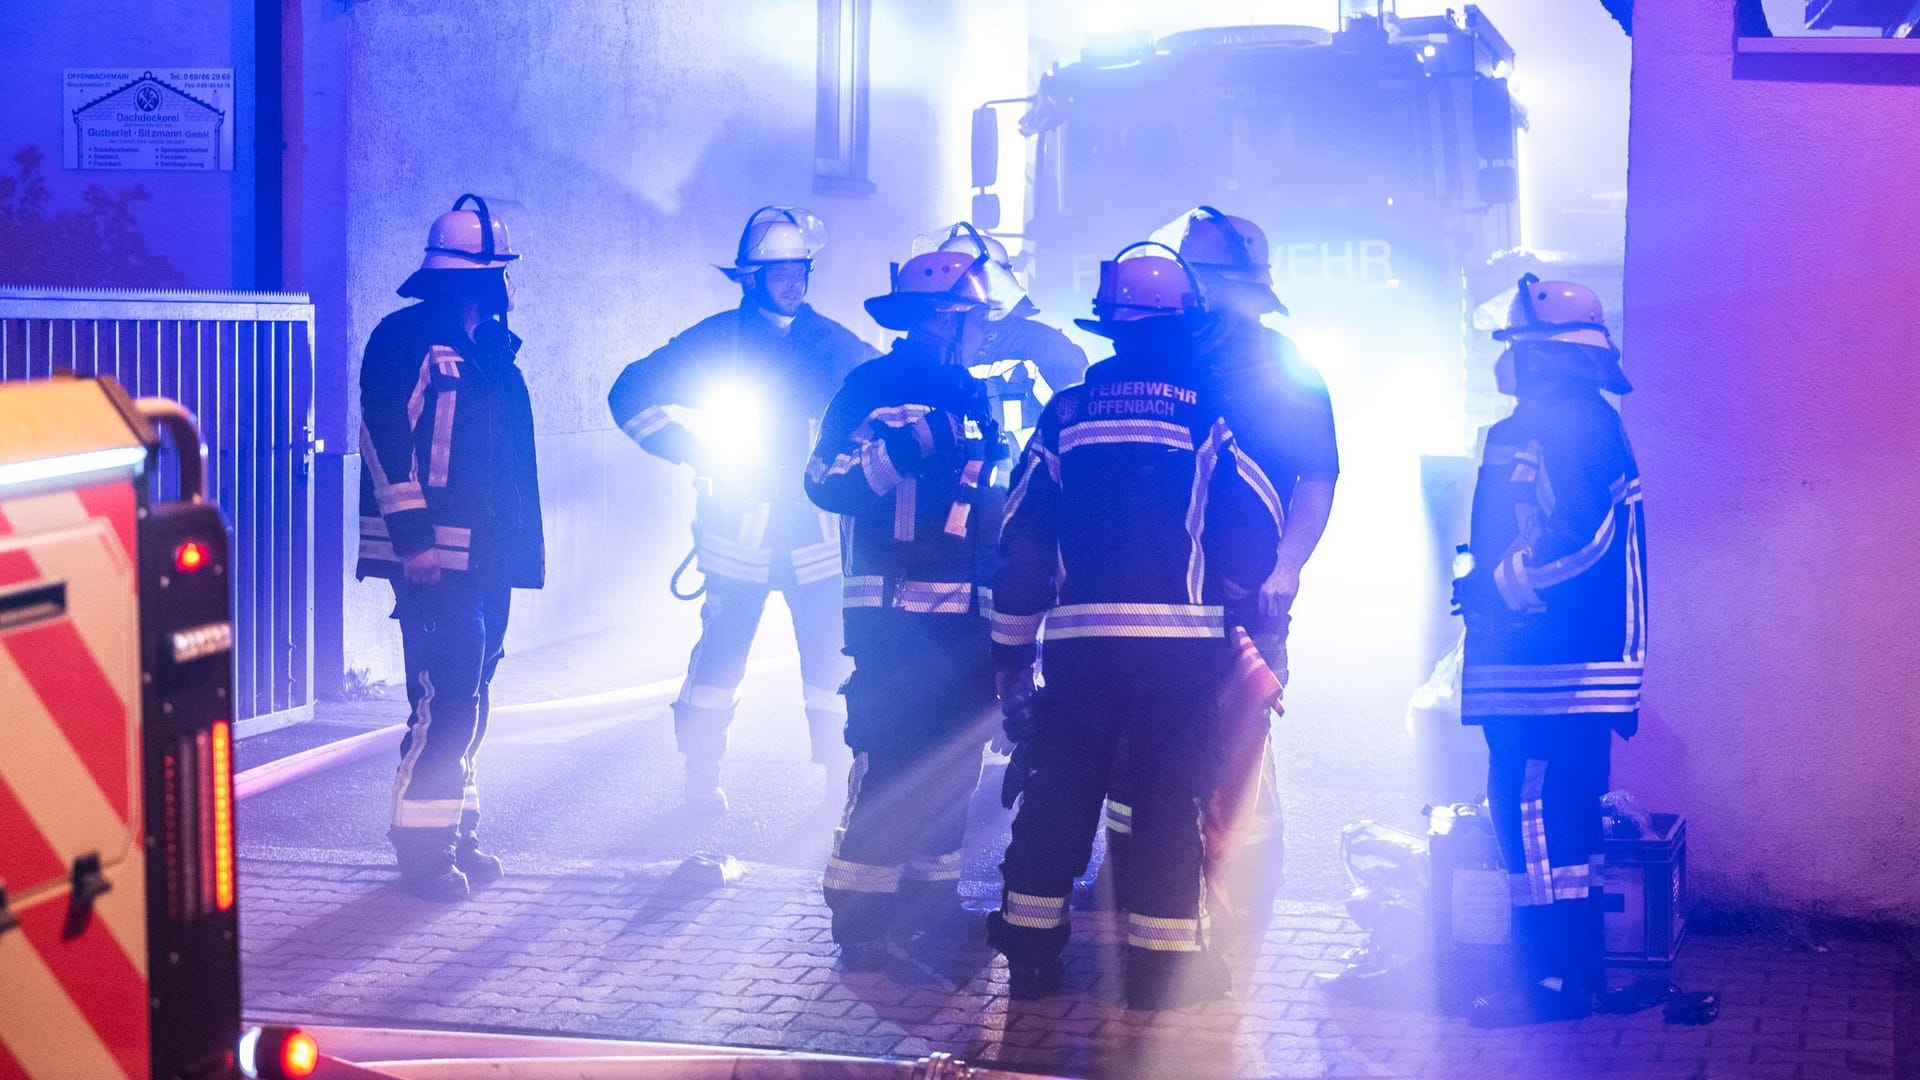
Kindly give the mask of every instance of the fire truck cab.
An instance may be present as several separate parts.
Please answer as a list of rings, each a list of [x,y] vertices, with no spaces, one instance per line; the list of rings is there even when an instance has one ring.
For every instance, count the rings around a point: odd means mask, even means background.
[[[1478,8],[1423,18],[1397,18],[1382,4],[1368,14],[1349,15],[1338,32],[1299,26],[1247,26],[1185,31],[1153,41],[1144,33],[1097,36],[1079,60],[1042,75],[1019,126],[1033,138],[1029,215],[1022,232],[1033,299],[1056,315],[1080,312],[1095,289],[1100,260],[1196,205],[1209,204],[1258,222],[1270,236],[1275,289],[1295,314],[1287,328],[1317,364],[1337,368],[1350,357],[1356,375],[1410,380],[1452,401],[1451,420],[1428,441],[1430,451],[1459,453],[1468,438],[1465,362],[1469,310],[1484,298],[1469,292],[1469,271],[1521,245],[1521,145],[1527,120],[1509,89],[1514,51]],[[975,119],[975,218],[997,219],[998,129],[989,104]]]

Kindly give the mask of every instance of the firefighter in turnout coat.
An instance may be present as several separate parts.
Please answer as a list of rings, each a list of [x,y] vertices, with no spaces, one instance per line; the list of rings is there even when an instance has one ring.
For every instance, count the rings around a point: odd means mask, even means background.
[[[849,331],[805,304],[814,256],[824,244],[824,230],[815,216],[799,208],[769,207],[754,213],[741,236],[734,266],[722,270],[743,289],[740,307],[707,318],[624,370],[608,395],[614,421],[646,452],[696,470],[699,500],[694,527],[695,557],[706,582],[701,631],[674,712],[678,745],[685,759],[686,803],[700,813],[720,813],[727,805],[718,774],[748,657],[770,591],[783,591],[799,649],[805,709],[814,761],[825,766],[828,796],[836,798],[846,776],[847,758],[840,732],[846,720],[838,688],[846,674],[839,615],[840,538],[838,518],[807,503],[801,474],[814,439],[814,422],[846,374],[875,351]],[[689,427],[667,411],[671,407],[690,410]]]
[[[1284,880],[1284,833],[1271,719],[1288,678],[1288,636],[1301,571],[1314,552],[1329,521],[1340,466],[1332,405],[1325,382],[1289,338],[1263,324],[1262,315],[1288,312],[1274,291],[1268,238],[1254,222],[1201,205],[1157,233],[1173,241],[1206,290],[1213,318],[1201,346],[1241,448],[1259,464],[1278,492],[1288,527],[1273,572],[1237,614],[1237,622],[1269,669],[1264,675],[1250,664],[1238,664],[1221,697],[1223,764],[1207,817],[1209,886],[1220,910],[1231,915],[1226,936],[1249,942],[1263,938]],[[1116,785],[1107,805],[1109,863],[1118,901],[1124,906],[1131,811],[1124,785]]]
[[[849,554],[844,581],[846,641],[856,667],[846,685],[846,742],[856,755],[843,818],[823,880],[842,965],[858,970],[883,964],[887,936],[930,929],[957,912],[965,813],[995,716],[988,619],[1008,454],[982,385],[961,362],[983,329],[987,304],[982,257],[935,251],[894,267],[892,291],[866,304],[877,323],[907,332],[889,354],[856,368],[827,410],[807,475],[807,492],[821,508],[846,516]]]
[[[1507,328],[1495,334],[1510,344],[1495,368],[1501,389],[1518,399],[1512,415],[1489,429],[1473,502],[1470,545],[1475,567],[1456,582],[1455,600],[1466,621],[1462,698],[1463,721],[1482,728],[1490,749],[1489,801],[1500,848],[1510,874],[1514,935],[1527,975],[1520,987],[1476,999],[1471,1017],[1477,1025],[1497,1026],[1586,1016],[1603,987],[1601,913],[1595,876],[1602,848],[1602,797],[1608,786],[1611,738],[1635,734],[1646,646],[1646,568],[1639,471],[1618,413],[1602,392],[1629,392],[1596,295],[1580,285],[1522,278]]]
[[[1056,988],[1074,881],[1086,868],[1116,761],[1132,803],[1127,940],[1127,995],[1134,1008],[1174,1007],[1224,992],[1224,968],[1209,951],[1199,804],[1211,790],[1217,758],[1216,699],[1233,657],[1226,606],[1249,596],[1273,569],[1281,533],[1281,507],[1269,480],[1236,443],[1193,340],[1205,308],[1200,287],[1184,262],[1139,251],[1138,244],[1103,266],[1095,320],[1080,325],[1114,338],[1116,355],[1090,369],[1087,382],[1053,397],[1015,472],[1002,539],[1002,568],[995,579],[994,648],[1007,734],[1030,765],[1005,859],[1002,905],[989,921],[989,941],[1007,957],[1015,996],[1044,996]],[[1037,696],[1031,668],[1042,636],[1044,691]]]
[[[406,884],[431,899],[458,899],[501,876],[501,862],[478,846],[480,807],[474,762],[487,728],[489,683],[502,655],[512,589],[543,586],[544,554],[531,402],[516,358],[521,342],[506,326],[512,292],[504,270],[513,259],[506,230],[478,197],[466,195],[432,224],[422,265],[398,291],[422,302],[383,318],[367,342],[361,370],[362,458],[358,576],[391,580],[402,638],[410,713],[394,787],[390,834]]]

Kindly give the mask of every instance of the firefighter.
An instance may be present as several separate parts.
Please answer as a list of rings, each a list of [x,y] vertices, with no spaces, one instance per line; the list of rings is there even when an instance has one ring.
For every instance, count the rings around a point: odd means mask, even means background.
[[[933,251],[894,267],[891,292],[867,301],[868,312],[884,327],[907,332],[889,354],[855,369],[826,412],[807,476],[807,493],[825,510],[847,516],[851,533],[844,589],[846,641],[855,666],[846,688],[846,741],[856,755],[843,819],[823,878],[842,966],[861,970],[885,963],[887,936],[932,928],[957,911],[966,805],[978,779],[995,712],[988,617],[1004,486],[994,480],[1009,455],[980,383],[963,364],[986,328],[988,309],[985,256]]]
[[[1073,882],[1086,868],[1116,759],[1131,797],[1131,867],[1127,918],[1127,997],[1133,1008],[1176,1007],[1223,993],[1225,970],[1211,954],[1203,893],[1199,803],[1211,787],[1216,698],[1232,658],[1225,605],[1266,581],[1276,560],[1282,513],[1276,491],[1232,434],[1194,338],[1206,322],[1204,292],[1185,263],[1134,246],[1103,266],[1094,319],[1079,325],[1114,339],[1115,355],[1090,369],[1087,382],[1053,397],[1015,472],[1002,538],[1002,568],[995,579],[994,652],[1007,736],[1030,765],[1005,860],[1002,906],[989,920],[989,940],[1008,960],[1011,992],[1018,997],[1044,996],[1057,987]],[[1037,697],[1032,666],[1044,621],[1044,695]]]
[[[1494,335],[1508,345],[1495,367],[1499,389],[1517,400],[1511,416],[1489,428],[1473,501],[1470,548],[1475,566],[1455,583],[1455,600],[1465,624],[1462,721],[1482,728],[1491,752],[1488,797],[1499,846],[1510,874],[1513,931],[1526,976],[1520,987],[1486,994],[1474,1002],[1471,1020],[1482,1027],[1586,1017],[1604,984],[1600,903],[1595,874],[1602,848],[1602,796],[1608,787],[1611,737],[1635,734],[1646,643],[1646,572],[1639,472],[1618,412],[1603,394],[1630,392],[1595,293],[1581,285],[1526,276],[1520,282],[1507,327]]]
[[[1041,407],[1055,390],[1080,382],[1089,364],[1085,352],[1061,331],[1037,318],[1039,311],[1014,274],[1005,243],[964,221],[951,225],[938,236],[936,249],[987,257],[990,308],[979,346],[967,360],[969,368],[987,384],[1004,432],[1020,435],[1031,431]]]
[[[815,258],[825,241],[824,225],[809,210],[768,206],[752,214],[740,237],[733,266],[720,268],[743,291],[740,306],[703,320],[623,371],[608,395],[614,421],[646,452],[694,469],[699,497],[694,526],[695,558],[705,579],[702,630],[674,709],[677,744],[684,757],[686,805],[700,815],[720,814],[728,808],[719,772],[748,656],[770,591],[783,592],[798,645],[812,760],[826,767],[826,790],[833,799],[844,783],[849,760],[841,735],[846,716],[838,688],[846,673],[839,620],[840,535],[838,518],[807,503],[801,477],[820,413],[847,372],[876,352],[847,329],[805,304]],[[693,410],[698,432],[667,413],[673,406]]]
[[[397,291],[420,302],[383,318],[366,344],[361,371],[361,534],[357,575],[391,580],[402,637],[410,715],[395,779],[390,836],[405,885],[429,899],[456,900],[502,876],[501,861],[478,846],[480,812],[475,763],[487,726],[490,681],[501,658],[512,589],[543,586],[544,554],[532,411],[527,386],[515,359],[522,341],[507,328],[513,293],[506,269],[515,259],[505,226],[478,196],[464,195],[432,224],[421,266]]]
[[[1202,347],[1241,447],[1261,465],[1280,496],[1288,525],[1275,568],[1253,597],[1235,606],[1234,614],[1271,671],[1269,676],[1241,664],[1223,689],[1221,704],[1223,767],[1208,806],[1208,881],[1226,915],[1225,935],[1246,942],[1263,937],[1283,882],[1284,834],[1270,719],[1289,676],[1287,640],[1301,572],[1319,543],[1330,517],[1339,470],[1339,456],[1330,396],[1323,379],[1285,335],[1263,324],[1264,315],[1288,313],[1273,289],[1267,236],[1254,222],[1201,205],[1159,232],[1174,243],[1202,282],[1215,315]],[[1117,785],[1107,809],[1109,851],[1120,902],[1124,904],[1131,810],[1124,785]]]

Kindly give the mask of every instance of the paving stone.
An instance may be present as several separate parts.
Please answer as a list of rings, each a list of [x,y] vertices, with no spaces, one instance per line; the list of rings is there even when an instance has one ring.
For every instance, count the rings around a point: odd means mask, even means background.
[[[971,943],[918,942],[882,973],[839,972],[816,872],[754,865],[746,882],[722,894],[682,896],[663,891],[667,869],[610,876],[518,877],[456,909],[435,908],[392,890],[387,868],[246,861],[242,878],[244,973],[249,1013],[257,1018],[537,1031],[910,1058],[945,1050],[985,1065],[1118,1080],[1209,1080],[1213,1077],[1513,1077],[1610,1076],[1815,1080],[1822,1077],[1892,1076],[1915,1034],[1895,1031],[1896,1017],[1914,1015],[1912,959],[1885,941],[1831,942],[1826,951],[1699,935],[1691,939],[1676,978],[1684,985],[1716,988],[1726,1004],[1720,1021],[1703,1029],[1669,1028],[1654,1013],[1507,1032],[1474,1032],[1460,1018],[1364,1007],[1329,997],[1313,979],[1363,939],[1334,905],[1282,904],[1259,954],[1231,957],[1238,1000],[1175,1013],[1142,1013],[1121,1007],[1119,928],[1110,913],[1076,912],[1065,994],[1044,1003],[1008,1002],[1004,966]]]

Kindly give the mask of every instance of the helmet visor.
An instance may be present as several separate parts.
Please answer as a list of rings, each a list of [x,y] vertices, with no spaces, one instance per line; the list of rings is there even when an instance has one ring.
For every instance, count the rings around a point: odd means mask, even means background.
[[[1002,260],[1007,256],[1005,246],[989,234],[975,231],[965,223],[956,223],[937,232],[919,235],[914,240],[912,251],[914,255],[945,251],[986,258],[981,270],[986,281],[986,295],[991,317],[997,319],[1003,317],[1026,298],[1027,293],[1017,277]]]

